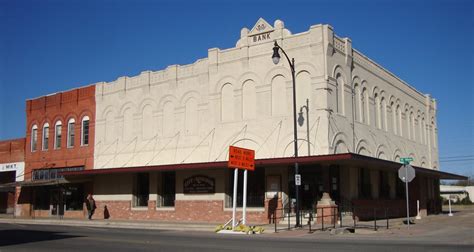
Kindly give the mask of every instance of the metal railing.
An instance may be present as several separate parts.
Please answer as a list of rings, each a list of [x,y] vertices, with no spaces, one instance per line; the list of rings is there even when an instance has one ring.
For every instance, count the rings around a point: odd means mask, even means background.
[[[365,207],[350,205],[352,206],[338,206],[318,207],[317,209],[305,210],[300,210],[300,227],[295,227],[296,221],[293,224],[291,219],[297,217],[293,208],[278,208],[273,210],[273,215],[271,219],[273,221],[275,233],[281,230],[290,230],[296,228],[305,228],[306,225],[310,233],[318,230],[321,231],[325,231],[329,228],[348,228],[355,232],[356,229],[372,229],[376,231],[381,228],[389,229],[390,225],[390,219],[398,217],[402,214],[398,208],[380,207]],[[288,224],[283,228],[279,227],[278,224]],[[283,213],[280,215],[277,213]]]

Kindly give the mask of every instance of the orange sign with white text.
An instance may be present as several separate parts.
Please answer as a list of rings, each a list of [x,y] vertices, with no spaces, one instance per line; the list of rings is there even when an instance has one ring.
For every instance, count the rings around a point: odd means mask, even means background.
[[[241,148],[233,146],[229,146],[229,156],[228,167],[231,168],[245,169],[247,170],[254,171],[255,167],[255,151],[253,150]]]

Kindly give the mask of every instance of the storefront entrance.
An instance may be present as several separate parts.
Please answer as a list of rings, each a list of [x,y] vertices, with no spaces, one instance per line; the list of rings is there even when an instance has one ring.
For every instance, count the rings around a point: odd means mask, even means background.
[[[313,166],[300,166],[301,181],[300,192],[300,209],[305,210],[310,210],[315,209],[317,203],[321,198],[324,191],[328,192],[333,200],[337,203],[339,200],[340,189],[339,180],[339,166],[328,166],[322,167],[318,165]],[[289,194],[291,198],[295,197],[294,169],[289,169]],[[292,202],[295,202],[293,198]]]
[[[63,194],[66,192],[61,188],[55,188],[50,191],[51,212],[51,216],[56,216],[61,218],[64,214],[64,205]]]
[[[301,210],[309,210],[314,209],[317,202],[322,196],[323,187],[322,172],[309,169],[305,169],[301,171],[302,181],[300,189],[301,201]]]

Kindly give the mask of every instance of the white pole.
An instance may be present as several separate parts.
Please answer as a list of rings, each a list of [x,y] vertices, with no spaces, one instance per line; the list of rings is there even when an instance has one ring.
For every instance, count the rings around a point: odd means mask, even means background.
[[[247,170],[244,170],[244,174],[243,189],[243,220],[243,224],[246,225],[246,213],[247,195]]]
[[[407,169],[407,164],[405,164],[405,176],[406,192],[406,199],[407,215],[407,226],[409,230],[410,221],[409,216],[409,195],[408,186],[407,173],[408,167]]]
[[[233,195],[233,206],[232,223],[232,230],[234,231],[236,224],[236,209],[237,197],[237,193],[238,175],[238,171],[237,167],[234,171],[234,178]]]
[[[416,218],[417,220],[421,219],[420,212],[419,200],[417,200],[417,214]]]
[[[448,216],[453,216],[452,212],[451,209],[452,211],[451,206],[451,196],[450,194],[448,199],[449,205],[449,212]]]

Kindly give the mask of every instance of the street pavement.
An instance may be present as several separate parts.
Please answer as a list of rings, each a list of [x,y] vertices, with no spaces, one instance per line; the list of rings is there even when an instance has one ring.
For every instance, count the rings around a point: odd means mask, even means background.
[[[100,223],[87,226],[78,224],[74,225],[51,225],[22,223],[0,218],[0,252],[9,251],[105,251],[113,250],[118,251],[366,251],[474,251],[474,241],[473,237],[474,223],[474,208],[468,208],[454,212],[454,216],[450,217],[445,214],[430,216],[418,221],[409,229],[400,222],[391,224],[391,229],[380,229],[376,232],[369,229],[359,229],[356,233],[336,235],[320,231],[309,233],[307,229],[288,231],[281,231],[274,233],[270,228],[262,235],[229,235],[219,234],[209,231],[182,230],[154,229],[147,229],[119,228],[108,225],[102,225],[99,220],[84,223]]]

